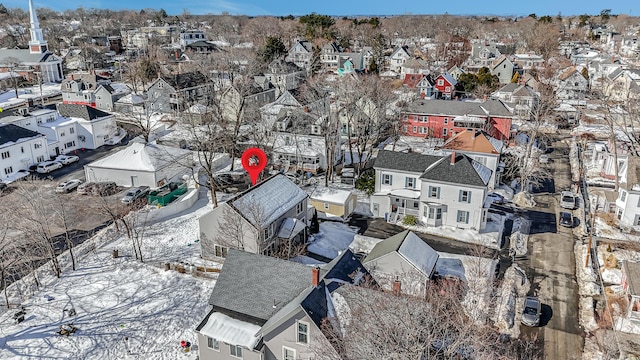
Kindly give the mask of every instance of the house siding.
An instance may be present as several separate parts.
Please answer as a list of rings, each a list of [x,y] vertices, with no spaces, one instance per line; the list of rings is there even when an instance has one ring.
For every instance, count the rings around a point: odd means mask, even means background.
[[[267,334],[264,334],[263,340],[265,344],[265,360],[283,360],[283,347],[294,349],[296,352],[296,360],[306,360],[316,358],[318,351],[329,352],[333,352],[333,348],[328,342],[320,330],[301,308],[300,310],[279,326]],[[302,321],[309,324],[309,344],[301,344],[297,343],[297,321]]]
[[[397,252],[394,251],[362,264],[371,272],[377,282],[387,291],[391,291],[393,287],[393,282],[398,278],[401,282],[401,291],[407,294],[416,295],[424,294],[425,285],[429,278],[411,264]]]
[[[4,159],[0,159],[0,180],[14,174],[19,170],[27,170],[29,166],[38,163],[38,157],[43,157],[45,161],[49,159],[47,147],[47,139],[43,134],[35,137],[20,141],[21,142],[0,145],[0,153],[9,152],[9,157]],[[36,143],[41,147],[35,149]],[[7,173],[5,170],[13,170]],[[28,161],[23,161],[23,159],[28,159]]]
[[[315,207],[316,210],[322,212],[336,216],[343,217],[343,218],[351,214],[346,213],[349,208],[349,204],[351,204],[351,211],[355,210],[357,203],[357,195],[350,195],[344,204],[333,203],[315,199],[310,198],[310,204]],[[328,204],[329,209],[325,209],[324,204]]]
[[[239,360],[239,358],[230,355],[229,345],[223,342],[220,342],[220,351],[208,348],[208,340],[206,336],[200,333],[197,334],[198,342],[198,355],[201,360]],[[262,360],[261,352],[257,351],[251,351],[243,347],[242,356],[243,354],[242,360]]]
[[[421,211],[420,215],[421,221],[426,223],[428,219],[424,214],[424,203],[436,203],[444,205],[442,216],[442,225],[468,229],[473,229],[480,230],[485,227],[482,222],[483,208],[484,200],[486,196],[486,189],[475,187],[469,187],[457,184],[441,183],[423,179],[422,189],[426,189],[430,186],[440,187],[440,195],[439,199],[429,198],[428,191],[422,191],[420,199],[423,203],[421,203]],[[460,189],[472,192],[470,202],[463,202],[459,200]],[[468,222],[458,222],[457,217],[458,211],[469,211],[469,217]]]

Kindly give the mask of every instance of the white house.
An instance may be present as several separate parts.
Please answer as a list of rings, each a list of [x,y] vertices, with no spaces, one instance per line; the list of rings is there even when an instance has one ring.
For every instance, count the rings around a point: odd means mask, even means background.
[[[29,166],[45,160],[49,158],[47,153],[46,140],[45,136],[37,132],[12,124],[0,124],[0,180],[7,182],[11,181],[19,170],[27,170]]]
[[[142,186],[157,187],[181,176],[188,172],[193,164],[191,151],[159,145],[154,143],[144,143],[135,141],[124,149],[86,165],[85,172],[86,181],[91,182],[112,181],[121,186]]]
[[[286,61],[295,63],[299,67],[308,70],[311,65],[313,53],[313,45],[309,41],[303,40],[298,40],[289,50],[287,55],[285,58]]]
[[[413,57],[408,53],[406,45],[398,48],[389,56],[389,70],[399,74],[402,70],[402,68],[406,61]]]
[[[563,72],[559,77],[556,86],[556,98],[563,100],[584,100],[585,96],[589,89],[589,80],[585,78],[581,72],[575,67],[570,67]]]
[[[486,224],[486,210],[483,206],[492,174],[490,169],[466,155],[454,152],[444,157],[409,153],[403,153],[383,150],[379,152],[374,166],[375,172],[375,192],[371,198],[371,210],[374,216],[387,218],[389,222],[394,222],[405,216],[411,215],[429,226],[449,226],[468,229],[482,230]]]
[[[200,238],[203,258],[225,257],[229,248],[235,248],[254,253],[269,255],[279,251],[282,244],[306,243],[305,229],[308,220],[307,203],[308,195],[284,175],[276,175],[254,186],[208,212],[199,218]]]

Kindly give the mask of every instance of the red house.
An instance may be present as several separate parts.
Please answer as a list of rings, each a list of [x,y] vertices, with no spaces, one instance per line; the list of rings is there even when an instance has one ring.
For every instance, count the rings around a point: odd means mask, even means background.
[[[437,77],[435,80],[435,87],[440,94],[439,94],[438,98],[447,99],[452,99],[453,95],[455,91],[455,86],[457,82],[451,75],[445,72]]]
[[[482,102],[469,102],[459,101],[418,99],[413,101],[401,115],[402,128],[401,133],[407,136],[441,138],[447,139],[466,129],[480,129],[485,131],[494,138],[503,141],[509,140],[511,133],[511,123],[514,116],[511,109],[499,100],[489,100]]]

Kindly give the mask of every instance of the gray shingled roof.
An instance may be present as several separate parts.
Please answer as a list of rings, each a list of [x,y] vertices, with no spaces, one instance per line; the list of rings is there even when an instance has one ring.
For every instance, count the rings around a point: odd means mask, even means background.
[[[366,263],[387,254],[398,250],[402,244],[404,240],[410,231],[411,230],[405,230],[386,239],[377,243],[363,261],[363,263]]]
[[[440,159],[438,156],[426,155],[418,153],[405,153],[385,150],[381,150],[376,158],[374,167],[382,169],[397,170],[422,173],[431,165]]]
[[[216,310],[224,312],[223,309],[253,318],[257,322],[264,323],[273,315],[299,295],[302,291],[311,286],[311,268],[305,265],[262,255],[254,254],[230,248],[220,275],[212,292],[209,302]]]
[[[12,124],[8,124],[4,125],[0,125],[0,146],[11,142],[15,142],[20,139],[36,137],[42,135],[37,132],[32,131],[28,129]]]
[[[100,118],[106,117],[112,115],[108,113],[91,107],[87,105],[71,104],[58,104],[57,109],[60,115],[64,117],[68,117],[81,118],[89,121]]]
[[[28,49],[0,49],[0,64],[5,65],[8,58],[15,58],[21,63],[37,63],[48,57],[49,53],[41,54],[31,54]]]
[[[173,75],[168,75],[162,76],[163,80],[176,90],[200,86],[210,81],[206,76],[199,72],[189,72]]]
[[[408,109],[406,113],[433,115],[461,115],[474,114],[486,116],[487,114],[485,110],[488,110],[490,115],[496,116],[514,116],[502,101],[490,99],[484,102],[457,101],[453,100],[436,100],[418,99],[409,104]]]
[[[442,182],[468,185],[486,187],[492,171],[464,154],[455,153],[455,162],[451,166],[450,155],[443,157],[424,172],[420,179],[432,180]]]

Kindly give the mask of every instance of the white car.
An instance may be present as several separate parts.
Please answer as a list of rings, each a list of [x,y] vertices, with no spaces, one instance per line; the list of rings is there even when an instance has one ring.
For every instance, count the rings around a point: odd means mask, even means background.
[[[576,208],[577,200],[577,196],[570,191],[563,191],[561,194],[560,201],[560,205],[562,208],[569,209],[574,209]]]
[[[52,171],[59,169],[63,167],[62,163],[54,161],[44,161],[46,162],[39,163],[36,169],[37,173],[49,173]]]
[[[59,193],[66,193],[70,192],[74,190],[81,184],[82,184],[82,181],[77,179],[73,179],[61,183],[56,187],[55,191]]]
[[[66,165],[79,161],[79,157],[74,155],[59,155],[52,161],[58,162],[64,165]]]

